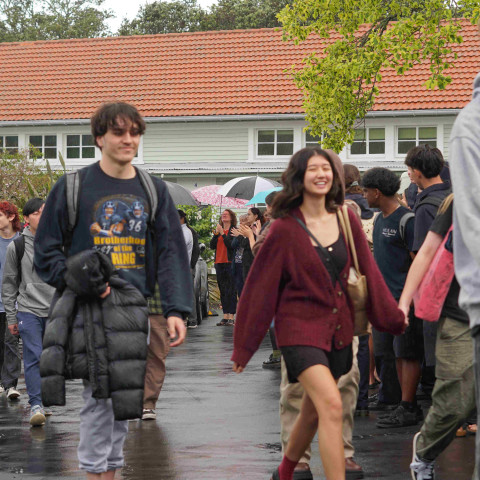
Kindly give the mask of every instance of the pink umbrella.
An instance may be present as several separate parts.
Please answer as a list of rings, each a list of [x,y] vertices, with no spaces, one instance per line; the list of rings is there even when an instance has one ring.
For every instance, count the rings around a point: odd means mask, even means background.
[[[227,208],[243,208],[248,201],[249,200],[221,196],[217,192],[221,186],[217,185],[208,185],[210,186],[205,186],[192,191],[192,196],[198,201],[203,204],[222,207]]]

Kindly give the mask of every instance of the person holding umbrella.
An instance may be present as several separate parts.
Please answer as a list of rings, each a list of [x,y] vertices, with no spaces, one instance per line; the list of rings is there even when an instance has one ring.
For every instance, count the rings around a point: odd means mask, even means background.
[[[233,326],[237,303],[237,295],[234,284],[234,280],[232,272],[231,263],[234,258],[234,249],[232,243],[233,238],[231,230],[237,226],[237,219],[235,213],[229,209],[225,209],[222,214],[219,222],[216,227],[214,234],[210,242],[210,248],[215,249],[215,266],[217,281],[220,292],[221,301],[224,317],[216,326]]]

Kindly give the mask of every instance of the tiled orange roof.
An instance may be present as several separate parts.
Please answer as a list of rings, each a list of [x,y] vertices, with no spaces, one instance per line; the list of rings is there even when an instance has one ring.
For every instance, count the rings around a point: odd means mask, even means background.
[[[220,31],[159,35],[14,43],[0,43],[0,121],[52,120],[89,118],[93,110],[102,102],[115,99],[121,99],[135,104],[145,117],[275,114],[303,113],[302,94],[284,70],[294,64],[299,65],[306,54],[319,48],[318,40],[313,37],[297,46],[281,40],[281,32],[271,29]],[[472,82],[480,67],[480,38],[476,27],[466,22],[463,30],[464,44],[454,47],[459,57],[452,72],[453,84],[443,91],[428,91],[422,86],[428,74],[428,68],[420,66],[401,77],[390,71],[384,71],[380,94],[374,108],[378,111],[462,108],[471,98]]]

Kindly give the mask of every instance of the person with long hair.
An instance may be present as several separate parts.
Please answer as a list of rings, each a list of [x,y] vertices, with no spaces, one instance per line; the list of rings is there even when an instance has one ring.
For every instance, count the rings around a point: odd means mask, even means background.
[[[235,213],[229,209],[225,209],[222,214],[213,236],[210,242],[210,248],[215,249],[215,266],[217,281],[220,292],[221,301],[224,317],[216,326],[234,326],[234,316],[236,312],[237,302],[237,295],[232,270],[231,263],[234,259],[234,249],[232,245],[233,238],[232,233],[237,224],[237,219]]]
[[[287,168],[282,176],[283,190],[277,194],[273,206],[273,223],[262,247],[255,258],[240,300],[234,338],[233,371],[241,373],[261,343],[274,317],[276,338],[286,364],[289,381],[301,383],[305,390],[301,410],[293,428],[282,462],[272,475],[272,480],[292,480],[295,467],[317,432],[320,453],[327,480],[345,480],[345,462],[342,435],[342,403],[336,380],[351,370],[354,315],[353,305],[347,294],[347,280],[352,260],[345,236],[339,224],[338,211],[344,200],[343,177],[340,173],[341,165],[333,159],[334,155],[317,147],[302,149],[293,155]],[[360,224],[354,213],[349,210],[348,214],[361,270],[367,278],[368,291],[367,312],[370,320],[377,329],[400,335],[406,327],[406,320],[386,286],[372,256]]]
[[[262,212],[257,207],[253,207],[248,210],[247,217],[247,222],[243,225],[241,224],[238,229],[232,234],[240,236],[239,244],[243,249],[242,259],[243,273],[243,279],[246,280],[248,273],[253,262],[254,256],[252,252],[252,248],[255,244],[257,236],[265,222]]]

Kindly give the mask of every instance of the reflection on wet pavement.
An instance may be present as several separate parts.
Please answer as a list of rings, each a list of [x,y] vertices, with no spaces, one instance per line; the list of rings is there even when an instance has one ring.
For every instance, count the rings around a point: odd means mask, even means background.
[[[281,460],[278,413],[280,372],[261,369],[261,365],[271,352],[268,338],[242,375],[232,373],[230,360],[233,329],[228,327],[215,327],[216,318],[209,318],[197,329],[188,331],[187,343],[171,351],[167,361],[167,378],[157,406],[157,421],[131,421],[125,447],[126,465],[118,477],[127,480],[261,480],[270,478],[270,473]],[[78,469],[76,450],[78,436],[81,382],[67,382],[67,407],[55,407],[44,428],[29,429],[29,411],[23,378],[19,386],[22,396],[18,402],[7,402],[5,395],[0,395],[0,480],[58,478],[73,479],[86,478]],[[369,417],[356,419],[354,443],[357,450],[356,459],[364,468],[367,478],[405,480],[410,477],[408,466],[411,459],[411,440],[418,427],[381,431],[375,428],[375,414]],[[470,480],[474,465],[474,436],[455,440],[438,461],[436,480]],[[317,447],[313,444],[312,468],[315,480],[323,478]]]

